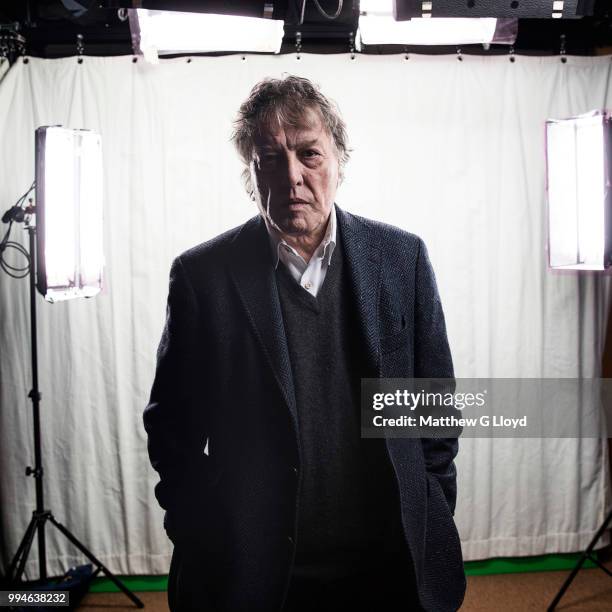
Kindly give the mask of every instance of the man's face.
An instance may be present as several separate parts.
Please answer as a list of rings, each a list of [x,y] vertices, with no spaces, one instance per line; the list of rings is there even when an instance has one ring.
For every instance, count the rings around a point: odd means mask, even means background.
[[[255,142],[255,152],[251,170],[254,176],[257,192],[257,202],[262,212],[282,233],[292,236],[316,235],[324,230],[334,201],[339,179],[339,165],[337,151],[332,138],[323,125],[317,112],[309,111],[304,118],[303,126],[298,128],[286,127],[264,130]]]

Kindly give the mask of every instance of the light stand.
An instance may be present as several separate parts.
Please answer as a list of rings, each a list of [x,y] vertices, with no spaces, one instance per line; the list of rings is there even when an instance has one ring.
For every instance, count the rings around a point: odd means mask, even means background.
[[[589,559],[601,568],[608,576],[612,577],[612,573],[595,557],[591,554],[597,542],[612,521],[612,510],[611,510],[591,541],[587,548],[583,553],[548,608],[546,612],[553,612],[586,560]]]
[[[37,535],[39,559],[39,580],[43,583],[47,578],[45,528],[47,520],[54,526],[82,553],[95,565],[94,577],[101,572],[109,579],[140,608],[144,607],[143,602],[131,591],[65,527],[55,519],[50,510],[46,509],[44,504],[43,475],[40,429],[40,413],[39,406],[41,397],[38,385],[38,370],[36,306],[36,226],[28,224],[29,243],[28,268],[30,291],[31,355],[32,379],[32,388],[28,395],[32,402],[34,438],[35,466],[26,468],[26,476],[34,476],[36,484],[36,508],[33,512],[32,517],[9,568],[7,579],[10,586],[20,586],[22,578],[35,535]]]
[[[595,110],[576,117],[565,119],[550,119],[546,121],[546,167],[548,214],[548,248],[549,268],[559,270],[608,270],[612,265],[612,192],[609,187],[612,170],[612,114],[608,111]],[[612,521],[612,509],[608,514],[549,606],[546,612],[553,612],[587,559],[592,561],[612,578],[612,574],[592,553],[595,545]]]

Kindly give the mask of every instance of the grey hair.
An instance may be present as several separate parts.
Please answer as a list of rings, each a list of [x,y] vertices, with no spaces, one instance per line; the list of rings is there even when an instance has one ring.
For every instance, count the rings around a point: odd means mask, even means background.
[[[340,181],[343,177],[343,169],[350,156],[346,127],[336,104],[321,93],[319,87],[306,78],[286,74],[283,78],[265,78],[253,87],[248,97],[240,107],[231,138],[245,167],[242,173],[242,178],[248,193],[253,196],[255,186],[252,184],[250,167],[254,156],[254,143],[256,136],[261,134],[263,129],[286,127],[300,128],[308,124],[308,111],[313,110],[318,113],[325,127],[332,138],[338,154]]]

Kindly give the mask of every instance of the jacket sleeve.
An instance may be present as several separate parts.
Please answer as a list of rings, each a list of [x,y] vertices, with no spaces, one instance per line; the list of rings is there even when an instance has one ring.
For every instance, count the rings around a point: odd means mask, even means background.
[[[454,375],[452,359],[448,342],[444,316],[434,274],[424,242],[419,239],[419,248],[416,267],[415,340],[415,378],[436,378],[453,379],[452,384],[454,389]],[[454,514],[456,500],[456,469],[453,461],[458,451],[458,438],[422,438],[421,440],[428,474],[440,485],[452,514]]]
[[[157,500],[166,511],[164,523],[170,539],[176,540],[179,529],[186,528],[202,513],[201,484],[206,475],[208,457],[204,452],[206,429],[202,407],[202,389],[198,390],[198,381],[205,366],[201,341],[199,312],[195,293],[181,261],[178,257],[171,266],[165,325],[157,353],[157,367],[148,405],[145,409],[143,417],[145,429],[148,435],[148,452],[152,466],[159,474],[160,480],[155,489]]]

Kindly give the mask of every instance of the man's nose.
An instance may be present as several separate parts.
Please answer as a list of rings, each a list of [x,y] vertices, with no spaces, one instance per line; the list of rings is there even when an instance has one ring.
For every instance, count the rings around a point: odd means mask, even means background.
[[[289,183],[291,187],[302,185],[303,181],[302,170],[299,160],[295,154],[291,153],[288,157],[287,162],[287,174]]]

